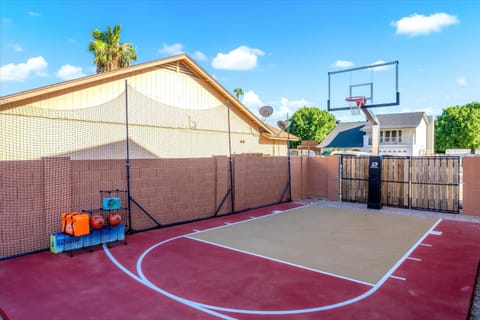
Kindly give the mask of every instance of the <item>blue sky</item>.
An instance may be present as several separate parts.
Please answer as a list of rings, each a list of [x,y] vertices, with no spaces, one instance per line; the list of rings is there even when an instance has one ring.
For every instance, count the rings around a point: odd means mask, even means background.
[[[121,1],[43,1],[1,0],[0,5],[1,30],[0,67],[0,95],[7,95],[96,73],[92,55],[87,49],[93,29],[105,30],[108,25],[122,24],[121,41],[131,43],[137,51],[138,59],[133,65],[181,53],[187,53],[229,91],[239,87],[244,90],[243,103],[258,115],[258,107],[270,104],[276,110],[268,122],[275,123],[303,106],[315,106],[325,110],[328,96],[328,72],[367,65],[380,61],[399,61],[399,88],[402,103],[398,106],[378,109],[377,113],[424,111],[431,115],[439,115],[445,107],[480,101],[480,1],[236,1]],[[348,112],[335,112],[335,116],[343,121],[361,121],[363,117],[353,116]]]

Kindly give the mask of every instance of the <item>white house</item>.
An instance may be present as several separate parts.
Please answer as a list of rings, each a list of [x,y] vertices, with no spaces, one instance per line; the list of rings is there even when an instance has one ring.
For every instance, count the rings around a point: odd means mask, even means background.
[[[380,125],[380,134],[379,155],[416,156],[426,156],[434,154],[434,121],[432,117],[428,117],[424,112],[412,112],[408,113],[384,114],[377,115]],[[321,143],[322,148],[332,148],[351,151],[372,152],[372,125],[368,122],[349,122],[347,123],[339,123],[336,127]]]

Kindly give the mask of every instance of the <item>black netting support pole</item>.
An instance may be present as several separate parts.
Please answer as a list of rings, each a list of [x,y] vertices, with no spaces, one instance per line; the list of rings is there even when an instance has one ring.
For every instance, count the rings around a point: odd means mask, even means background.
[[[125,103],[126,119],[125,123],[126,125],[126,167],[127,189],[127,204],[128,228],[127,232],[131,232],[132,228],[131,217],[131,203],[130,180],[130,169],[129,146],[129,120],[128,113],[129,115],[128,108],[128,80],[125,80]]]
[[[228,131],[229,151],[229,165],[230,185],[230,192],[232,207],[232,212],[235,212],[235,192],[233,174],[233,163],[232,154],[231,139],[231,135],[230,114],[230,104],[227,100],[227,115]]]
[[[288,201],[289,203],[292,199],[291,184],[291,159],[289,150],[290,148],[290,123],[288,117],[288,113],[287,116],[287,125],[288,123],[287,132],[287,171],[288,169],[287,175],[287,181],[285,185],[285,187],[278,202],[279,203],[283,202],[283,200],[288,191],[287,203]]]
[[[290,148],[290,131],[291,121],[290,124],[287,129],[287,150],[288,168],[288,184],[289,196],[287,199],[287,201],[291,201],[292,200],[291,181],[291,165]]]

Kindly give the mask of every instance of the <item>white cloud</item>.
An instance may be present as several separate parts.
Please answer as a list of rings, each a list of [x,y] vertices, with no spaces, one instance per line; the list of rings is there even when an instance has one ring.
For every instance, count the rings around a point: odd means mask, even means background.
[[[234,70],[249,70],[253,69],[257,66],[257,62],[258,56],[262,56],[266,54],[260,49],[250,48],[245,46],[241,46],[225,54],[223,53],[218,53],[212,62],[212,67],[217,69]]]
[[[207,56],[203,53],[199,51],[195,51],[193,54],[193,58],[199,61],[206,61],[208,60]]]
[[[302,107],[307,106],[310,104],[307,100],[303,99],[303,98],[299,100],[290,100],[287,98],[282,97],[280,100],[280,106],[275,110],[276,114],[276,118],[281,119],[286,119],[288,114],[288,117],[291,117],[298,109]]]
[[[61,79],[64,80],[69,80],[82,77],[85,76],[81,67],[76,67],[69,64],[65,65],[64,65],[57,71],[56,76]]]
[[[243,95],[242,103],[246,106],[251,109],[255,109],[261,107],[263,104],[261,100],[255,92],[250,90]]]
[[[420,112],[424,112],[428,115],[434,115],[436,112],[433,107],[419,107],[415,108],[402,108],[400,111],[400,113]],[[423,104],[425,104],[424,102]]]
[[[337,60],[333,65],[332,63],[332,67],[343,68],[348,68],[353,66],[353,62],[352,61],[344,60]]]
[[[17,43],[10,43],[6,45],[8,46],[7,47],[11,49],[15,52],[22,52],[23,50],[23,48]]]
[[[28,59],[26,63],[13,64],[13,63],[5,65],[0,67],[0,82],[9,81],[17,81],[21,82],[27,79],[32,73],[38,76],[46,76],[46,69],[48,65],[47,61],[41,56]]]
[[[464,87],[468,86],[468,84],[467,80],[463,77],[459,77],[457,78],[456,79],[456,83],[460,86]]]
[[[157,51],[161,54],[172,55],[176,55],[184,53],[184,48],[183,44],[177,43],[171,45],[164,43],[163,42],[163,47]]]
[[[414,36],[421,35],[425,35],[429,34],[433,32],[439,32],[445,27],[459,23],[459,19],[455,16],[444,13],[437,13],[427,16],[418,14],[414,14],[407,17],[404,17],[397,21],[392,22],[392,25],[396,27],[396,34],[404,34]]]
[[[41,14],[37,12],[32,11],[28,11],[27,13],[29,16],[36,17],[41,16]]]
[[[373,71],[384,71],[389,69],[390,67],[390,65],[385,65],[383,66],[375,67],[374,66]],[[382,60],[378,60],[374,62],[370,65],[374,65],[383,64],[386,62]]]

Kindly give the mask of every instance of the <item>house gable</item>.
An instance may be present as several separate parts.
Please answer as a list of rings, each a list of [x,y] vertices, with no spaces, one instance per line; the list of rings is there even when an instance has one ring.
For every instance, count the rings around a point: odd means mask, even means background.
[[[423,120],[428,124],[428,118],[424,112],[412,112],[410,113],[381,114],[377,115],[380,125],[381,130],[394,129],[414,129],[418,127]],[[367,131],[371,131],[371,123],[366,123],[364,130]]]
[[[116,141],[125,141],[125,121],[127,109],[130,131],[130,139],[151,156],[162,157],[180,157],[222,155],[228,154],[229,129],[231,134],[233,153],[250,153],[254,152],[275,155],[286,154],[287,139],[295,139],[263,123],[185,54],[170,58],[91,76],[8,96],[1,97],[0,116],[6,121],[13,121],[4,126],[9,128],[11,137],[23,137],[22,141],[10,139],[0,147],[2,154],[16,158],[35,159],[40,157],[73,154],[77,155],[79,150],[107,150],[102,147]],[[27,151],[21,155],[10,152],[14,149]],[[57,143],[59,137],[65,139],[65,143]]]
[[[0,111],[22,106],[35,104],[45,100],[87,89],[95,90],[94,88],[105,93],[101,88],[105,86],[111,87],[114,82],[120,83],[117,91],[121,90],[123,81],[127,79],[161,69],[168,70],[185,75],[193,79],[221,101],[230,104],[231,111],[237,113],[245,121],[250,124],[253,130],[258,131],[258,135],[265,132],[267,139],[277,140],[276,135],[259,119],[245,107],[234,97],[186,54],[179,55],[112,71],[80,78],[10,95],[0,97]]]

